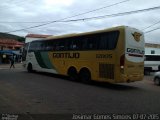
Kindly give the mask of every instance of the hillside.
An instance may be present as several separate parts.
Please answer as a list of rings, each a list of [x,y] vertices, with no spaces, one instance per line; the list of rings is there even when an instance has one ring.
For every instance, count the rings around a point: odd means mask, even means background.
[[[24,42],[26,40],[24,39],[26,38],[15,35],[8,34],[4,33],[0,33],[0,38],[5,38],[14,39],[20,42]]]

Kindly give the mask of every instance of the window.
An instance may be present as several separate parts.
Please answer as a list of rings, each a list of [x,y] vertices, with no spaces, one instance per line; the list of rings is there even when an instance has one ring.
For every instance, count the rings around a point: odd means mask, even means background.
[[[35,50],[37,51],[42,50],[43,44],[44,46],[43,42],[39,41],[38,40]]]
[[[35,42],[31,42],[29,48],[29,52],[35,51],[37,46],[37,43]]]
[[[160,61],[160,56],[156,55],[158,56],[152,55],[146,55],[145,57],[145,61]]]
[[[72,37],[74,38],[70,38],[66,39],[66,48],[67,46],[66,50],[81,50],[81,42],[79,37]]]
[[[109,32],[94,34],[86,35],[74,37],[69,38],[65,38],[54,40],[47,40],[37,41],[31,42],[30,49],[30,51],[36,50],[49,51],[53,50],[58,51],[82,50],[110,50],[115,49],[117,44],[119,33],[119,31],[111,31],[113,32]]]
[[[58,50],[62,51],[66,50],[66,40],[59,40],[58,49]]]
[[[155,54],[155,50],[151,50],[151,54]]]
[[[98,45],[99,41],[98,43],[100,37],[97,35],[91,35],[87,36],[84,42],[85,48],[87,50],[97,50],[98,48],[99,43]]]
[[[119,32],[118,31],[114,31],[112,32],[108,32],[100,34],[100,38],[101,36],[99,43],[99,49],[107,50],[111,50],[116,48],[116,45],[118,40]]]
[[[64,40],[54,40],[52,45],[52,49],[58,51],[64,51],[66,49],[65,42]]]

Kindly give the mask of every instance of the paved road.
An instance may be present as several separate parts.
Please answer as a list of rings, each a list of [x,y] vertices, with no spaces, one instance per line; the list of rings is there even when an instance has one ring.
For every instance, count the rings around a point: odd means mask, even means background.
[[[155,86],[151,80],[153,76],[145,76],[144,80],[140,82],[121,84],[112,85],[110,84],[94,83],[91,85],[89,85],[77,82],[70,81],[63,77],[49,74],[39,73],[28,73],[20,67],[18,67],[15,69],[8,69],[8,67],[0,67],[0,113],[29,113],[33,114],[46,113],[56,114],[57,113],[71,113],[69,114],[78,113],[101,113],[99,114],[111,113],[160,113],[160,86]]]

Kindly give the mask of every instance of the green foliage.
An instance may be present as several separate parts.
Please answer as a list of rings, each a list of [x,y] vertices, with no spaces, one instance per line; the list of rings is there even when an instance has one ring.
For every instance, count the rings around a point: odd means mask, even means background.
[[[20,42],[24,42],[25,40],[25,38],[20,36],[8,34],[6,33],[0,33],[0,38],[3,38],[14,39]]]

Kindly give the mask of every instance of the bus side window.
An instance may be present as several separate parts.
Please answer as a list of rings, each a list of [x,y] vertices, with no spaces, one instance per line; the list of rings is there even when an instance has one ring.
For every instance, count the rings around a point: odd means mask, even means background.
[[[66,50],[72,50],[72,39],[70,37],[67,41],[66,46],[67,47]]]
[[[118,31],[114,31],[112,32],[102,33],[100,39],[100,41],[99,48],[105,50],[110,50],[115,49],[118,39],[119,32]]]
[[[29,52],[32,52],[36,50],[36,43],[35,42],[31,42],[29,48]]]
[[[65,42],[66,44],[65,40],[61,40],[60,42],[59,40],[59,50],[65,51],[64,50],[66,49]]]
[[[76,37],[74,41],[73,39],[73,50],[79,50],[80,48],[78,37],[77,39]]]
[[[89,48],[91,50],[97,50],[98,46],[98,41],[99,41],[98,37],[99,39],[98,35],[93,35],[95,36],[91,36],[88,38]]]
[[[66,50],[65,41],[66,40],[58,40],[53,43],[54,45],[53,44],[54,48],[53,49],[57,51],[62,51]]]
[[[55,43],[55,50],[58,51],[59,49],[59,42],[57,40]]]
[[[88,49],[91,50],[93,49],[93,43],[92,39],[88,39]]]
[[[55,40],[51,42],[52,47],[52,51],[55,51],[57,46],[57,41]]]
[[[101,34],[100,38],[100,42],[99,46],[100,44],[99,48],[103,50],[108,50],[108,44],[107,40],[108,42],[107,35],[106,36],[107,33],[104,34]]]
[[[67,41],[66,47],[67,46],[69,47],[65,50],[79,50],[79,41],[77,37],[73,37],[75,38],[69,38]]]
[[[86,36],[86,39],[84,36],[84,39],[82,41],[82,49],[87,50],[96,50],[98,46],[98,42],[96,41],[98,41],[97,36]]]
[[[81,41],[80,39],[81,43],[81,49],[83,50],[87,50],[87,39],[85,37],[81,37]]]
[[[39,42],[41,41],[37,42],[36,49],[34,50],[38,51],[41,51],[42,50],[42,46],[43,42]]]
[[[76,50],[82,50],[82,42],[79,36],[78,38],[77,36],[76,41]]]
[[[49,50],[49,46],[48,41],[45,41],[45,50],[48,51]]]
[[[43,41],[40,46],[40,50],[44,51],[45,49],[45,45]]]

